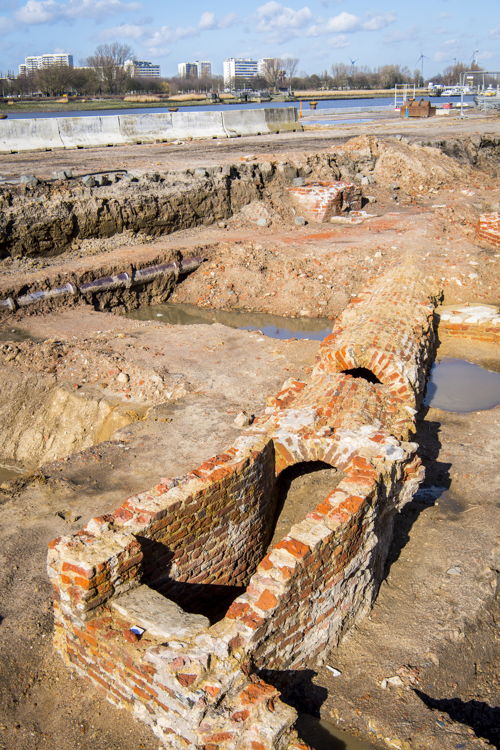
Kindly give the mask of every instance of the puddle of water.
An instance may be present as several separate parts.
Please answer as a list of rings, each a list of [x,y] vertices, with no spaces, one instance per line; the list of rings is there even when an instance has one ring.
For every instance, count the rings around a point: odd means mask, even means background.
[[[24,468],[14,462],[7,459],[0,459],[0,485],[20,478],[26,471]]]
[[[300,714],[296,725],[299,737],[315,750],[377,750],[376,746],[347,733],[328,722],[314,717],[308,714]]]
[[[247,311],[229,311],[200,308],[189,304],[177,304],[167,303],[158,305],[146,306],[127,313],[126,317],[141,320],[153,320],[167,324],[181,325],[208,324],[218,323],[230,327],[242,330],[259,331],[270,338],[287,339],[291,338],[298,339],[321,340],[331,333],[333,324],[328,318],[291,318]]]
[[[30,339],[30,335],[26,332],[20,329],[14,328],[7,328],[5,329],[0,329],[0,341],[24,341]]]
[[[500,373],[493,372],[465,360],[450,358],[446,358],[433,365],[427,387],[425,399],[425,405],[448,411],[462,413],[474,411],[491,409],[500,403]]]

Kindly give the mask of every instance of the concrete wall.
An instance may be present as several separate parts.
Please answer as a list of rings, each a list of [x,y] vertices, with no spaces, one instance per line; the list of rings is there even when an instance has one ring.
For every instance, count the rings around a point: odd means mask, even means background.
[[[187,138],[210,138],[262,134],[300,129],[295,107],[280,108],[215,111],[185,111],[173,113],[163,113],[49,118],[15,119],[0,120],[0,153],[21,151],[115,145],[130,143],[164,141]]]
[[[128,500],[111,515],[94,519],[75,536],[54,540],[49,546],[48,573],[54,588],[56,648],[80,672],[105,689],[107,698],[129,709],[151,727],[167,748],[288,750],[299,747],[293,731],[295,712],[279,700],[280,672],[284,682],[327,651],[371,605],[381,580],[397,511],[412,497],[423,475],[415,443],[405,442],[415,429],[413,406],[421,402],[427,364],[432,358],[434,343],[434,306],[437,295],[432,281],[423,279],[419,268],[395,268],[360,296],[370,307],[368,328],[365,308],[356,298],[345,311],[334,336],[327,339],[308,383],[290,380],[233,446],[184,477],[170,480]],[[283,539],[263,554],[270,532],[275,477],[288,467],[306,461],[322,461],[342,471],[344,478],[326,497],[312,497],[301,521],[293,525]],[[186,585],[200,585],[244,583],[246,587],[216,624],[178,607],[147,585],[167,566],[175,559],[174,575]],[[384,378],[383,355],[392,355],[389,382],[375,382],[338,371],[337,342],[350,349],[358,366],[367,367],[361,353],[377,350],[383,361],[378,373]],[[130,630],[142,613],[131,614],[122,603],[136,591],[149,603],[150,622],[140,640]],[[378,348],[397,293],[405,297],[398,310],[405,323],[394,330],[389,346]],[[400,375],[411,388],[393,385]],[[165,618],[154,614],[158,607],[169,610]]]

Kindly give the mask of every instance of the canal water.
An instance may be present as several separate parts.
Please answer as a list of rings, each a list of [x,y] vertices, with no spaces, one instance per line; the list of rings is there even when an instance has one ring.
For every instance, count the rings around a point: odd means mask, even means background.
[[[9,119],[43,118],[60,117],[77,117],[109,115],[142,114],[168,113],[168,107],[174,104],[168,102],[160,106],[116,109],[78,110],[69,111],[62,106],[57,111],[43,112],[38,111],[10,112],[8,106],[2,107],[2,111],[8,114]],[[310,109],[308,101],[303,102],[303,116],[325,109],[343,111],[341,110],[391,109],[394,104],[394,96],[387,97],[369,97],[346,99],[317,99],[317,110]],[[300,104],[299,100],[294,102],[244,102],[232,104],[221,104],[191,105],[179,108],[179,112],[204,111],[216,111],[272,108],[295,107],[299,110]],[[432,104],[459,103],[461,98],[455,97],[426,97]],[[464,101],[472,101],[473,96],[464,97]]]
[[[259,331],[268,337],[282,339],[298,339],[321,340],[331,333],[333,322],[326,318],[289,318],[262,313],[241,311],[230,311],[207,309],[188,304],[178,304],[166,303],[158,305],[145,306],[131,312],[127,313],[126,317],[141,320],[154,320],[161,323],[178,325],[211,324],[217,323],[240,330]]]
[[[450,358],[446,358],[433,365],[427,387],[424,405],[448,411],[462,413],[490,409],[500,404],[500,373],[493,372],[465,360]]]

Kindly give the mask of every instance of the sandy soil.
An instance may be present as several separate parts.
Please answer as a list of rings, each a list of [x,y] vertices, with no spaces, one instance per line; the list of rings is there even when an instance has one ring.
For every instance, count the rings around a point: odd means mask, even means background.
[[[307,378],[318,343],[280,341],[219,326],[168,327],[78,308],[45,315],[15,315],[3,324],[2,339],[8,339],[11,328],[37,341],[60,340],[83,352],[98,345],[132,366],[161,369],[186,387],[174,397],[150,408],[149,417],[130,424],[106,442],[94,445],[69,458],[42,466],[29,478],[1,487],[0,568],[0,747],[4,750],[76,750],[153,750],[159,743],[141,724],[107,704],[99,690],[70,673],[51,649],[51,595],[45,573],[46,544],[51,538],[77,530],[91,516],[116,506],[126,495],[152,485],[156,477],[180,473],[227,445],[239,431],[233,420],[238,412],[258,413],[287,376]],[[425,485],[398,523],[390,568],[374,611],[328,659],[343,674],[335,679],[327,668],[317,669],[309,702],[301,707],[400,750],[474,749],[492,747],[493,667],[494,660],[490,606],[494,591],[493,506],[498,481],[494,467],[499,409],[460,415],[431,410],[422,415],[418,437],[428,469]],[[151,243],[90,242],[71,254],[40,263],[44,273],[100,260],[115,267],[136,251],[144,261],[170,251],[205,247],[207,261],[176,288],[172,301],[193,303],[206,308],[245,309],[291,316],[333,318],[368,279],[407,256],[443,280],[445,302],[498,302],[498,251],[476,243],[474,225],[480,212],[498,200],[492,175],[464,170],[464,182],[399,184],[396,190],[390,168],[364,191],[375,199],[364,207],[372,215],[362,223],[294,226],[280,204],[269,205],[270,226],[257,228],[250,208],[222,226],[187,230]],[[333,141],[369,131],[368,125],[358,125],[339,130],[226,141],[0,156],[0,173],[7,178],[28,172],[44,177],[66,165],[80,173],[120,167],[142,170],[226,163],[250,154],[285,154],[331,148]],[[469,116],[465,121],[376,121],[377,133],[401,133],[416,138],[500,131],[498,118]],[[462,356],[500,370],[499,354],[488,346],[458,341],[443,343],[440,355]],[[20,371],[36,360],[37,345],[29,344],[4,366]],[[38,272],[21,261],[10,266],[13,276]],[[96,359],[95,385],[99,388],[105,378]],[[383,688],[380,682],[393,676],[401,682]]]

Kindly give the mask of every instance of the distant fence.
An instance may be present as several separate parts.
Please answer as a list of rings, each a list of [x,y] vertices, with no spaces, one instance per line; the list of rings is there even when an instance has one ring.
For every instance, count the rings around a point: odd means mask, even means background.
[[[194,111],[129,115],[120,115],[0,120],[0,153],[34,150],[50,150],[60,148],[74,148],[168,141],[187,138],[202,138],[233,137],[300,130],[296,107],[216,111]]]

